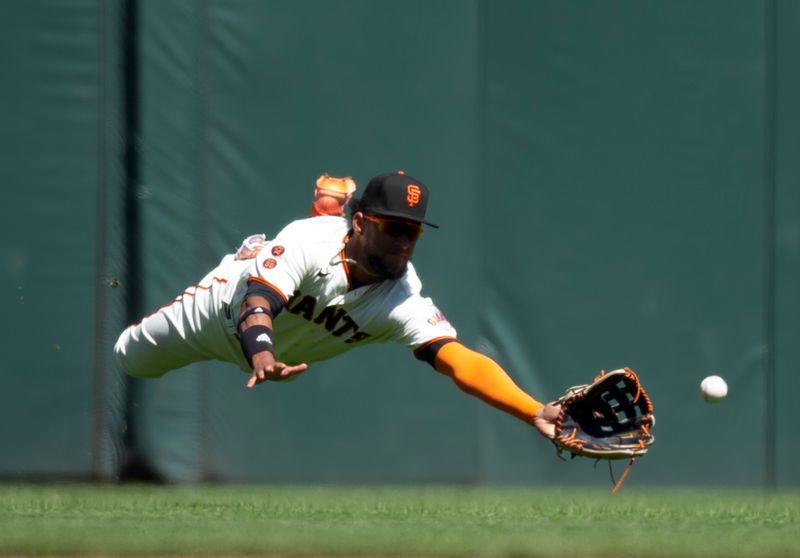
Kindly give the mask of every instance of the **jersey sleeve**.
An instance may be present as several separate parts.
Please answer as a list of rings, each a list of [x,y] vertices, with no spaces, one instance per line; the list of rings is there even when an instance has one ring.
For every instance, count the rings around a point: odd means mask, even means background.
[[[248,279],[257,281],[266,285],[271,288],[287,302],[307,274],[309,259],[303,241],[302,235],[298,228],[290,225],[285,228],[257,254],[254,274]]]
[[[457,332],[444,315],[435,305],[431,299],[419,296],[415,296],[407,301],[398,308],[399,330],[397,338],[398,342],[407,345],[417,353],[427,346],[436,342],[453,340],[457,339]]]

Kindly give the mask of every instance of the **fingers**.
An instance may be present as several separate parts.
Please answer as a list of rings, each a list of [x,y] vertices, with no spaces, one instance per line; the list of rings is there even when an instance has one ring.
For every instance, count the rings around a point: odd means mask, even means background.
[[[256,385],[262,383],[265,379],[263,370],[253,371],[246,385],[247,389],[252,389]]]
[[[269,373],[266,368],[258,367],[252,373],[246,385],[247,389],[252,389],[256,385],[262,383],[268,379]]]
[[[302,373],[308,369],[308,365],[305,363],[300,364],[292,366],[287,365],[281,370],[279,374],[281,378],[285,378]]]
[[[277,381],[284,380],[292,376],[294,376],[306,371],[309,367],[308,363],[303,363],[296,365],[288,365],[284,363],[276,362],[266,367],[255,369],[248,380],[246,385],[247,389],[251,389],[256,385],[268,380]]]

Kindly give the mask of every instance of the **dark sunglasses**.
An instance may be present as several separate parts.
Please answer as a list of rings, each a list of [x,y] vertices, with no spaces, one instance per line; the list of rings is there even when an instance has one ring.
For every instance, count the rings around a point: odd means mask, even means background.
[[[418,240],[424,232],[424,230],[421,225],[413,223],[391,219],[386,219],[364,214],[365,219],[374,223],[377,225],[378,230],[392,237],[396,238],[404,236],[414,241]]]

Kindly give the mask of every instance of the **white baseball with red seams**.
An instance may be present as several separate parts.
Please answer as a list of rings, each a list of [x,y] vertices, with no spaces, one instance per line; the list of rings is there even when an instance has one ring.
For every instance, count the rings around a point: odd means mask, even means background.
[[[717,403],[726,397],[728,392],[728,386],[724,379],[717,375],[712,375],[703,379],[700,385],[701,391],[706,402],[711,403]]]

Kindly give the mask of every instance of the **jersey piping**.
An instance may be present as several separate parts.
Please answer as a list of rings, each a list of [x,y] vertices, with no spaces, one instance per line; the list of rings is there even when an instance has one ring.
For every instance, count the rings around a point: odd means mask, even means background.
[[[260,283],[268,287],[276,292],[281,298],[284,302],[284,304],[288,302],[288,298],[274,285],[266,280],[258,276],[254,276],[250,275],[247,281],[255,281]]]
[[[180,302],[183,296],[194,296],[197,289],[198,290],[210,290],[213,286],[214,282],[224,284],[228,283],[227,279],[215,277],[212,277],[212,285],[204,286],[199,284],[192,287],[190,287],[172,301],[159,307],[153,312],[145,316],[139,321],[129,325],[128,327],[134,327],[142,323],[146,319],[156,314],[160,311],[173,305],[177,302]],[[188,289],[195,288],[194,292]]]

